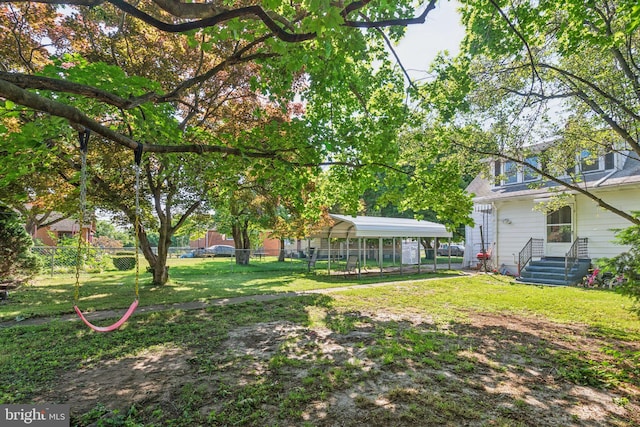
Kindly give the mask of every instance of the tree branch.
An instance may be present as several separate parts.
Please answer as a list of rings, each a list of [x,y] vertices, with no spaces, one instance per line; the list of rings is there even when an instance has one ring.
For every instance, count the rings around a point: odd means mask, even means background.
[[[419,90],[411,78],[399,57],[390,40],[381,28],[374,28],[383,38],[388,49],[390,50],[396,61],[396,62],[405,76],[409,85],[419,94]]]
[[[535,58],[527,40],[521,32],[516,27],[497,2],[496,0],[489,0],[490,2],[500,15],[514,34],[520,39],[526,49],[529,60],[529,64],[531,68],[531,83],[529,93],[533,92],[537,80],[540,84],[540,86],[543,90],[542,80],[537,70]],[[526,96],[520,108],[520,113],[515,115],[512,123],[515,122],[516,118],[526,109],[529,104],[529,96]],[[531,126],[533,126],[532,122]]]
[[[152,16],[123,0],[0,0],[0,4],[11,2],[17,3],[30,1],[54,5],[66,5],[95,7],[106,2],[142,21],[162,31],[170,33],[178,33],[215,26],[235,18],[246,19],[258,19],[281,40],[291,43],[297,43],[317,38],[316,32],[302,33],[294,33],[292,24],[285,18],[274,12],[265,10],[260,6],[255,5],[232,9],[226,9],[207,4],[190,4],[169,0],[153,0],[158,6],[176,18],[202,18],[197,20],[174,24],[164,22]],[[412,18],[402,18],[362,22],[347,20],[349,14],[366,6],[371,0],[353,1],[343,8],[340,13],[344,20],[344,26],[358,28],[379,28],[393,26],[404,26],[424,23],[429,12],[435,8],[437,0],[430,0],[425,9],[419,16]],[[288,31],[279,25],[284,26]]]
[[[189,206],[189,208],[181,215],[179,219],[174,226],[171,227],[171,232],[172,236],[180,227],[182,227],[190,215],[191,216],[202,204],[203,200],[198,200]]]
[[[0,80],[3,80],[23,89],[36,89],[70,93],[89,97],[113,106],[126,110],[135,108],[147,102],[156,102],[161,96],[155,93],[149,93],[133,98],[124,98],[109,92],[90,86],[84,85],[61,79],[56,79],[45,77],[18,73],[0,72]]]
[[[362,0],[353,2],[346,6],[341,13],[344,20],[344,25],[348,27],[361,28],[380,28],[394,26],[404,26],[425,23],[428,13],[436,7],[437,0],[430,0],[425,9],[419,16],[412,18],[402,18],[377,21],[372,21],[368,19],[364,22],[347,20],[347,16],[354,11],[362,8],[372,0]]]
[[[601,108],[599,104],[589,97],[583,91],[577,95],[585,103],[619,135],[632,147],[635,152],[640,153],[640,145],[635,138],[615,120]]]
[[[312,39],[316,37],[316,33],[302,33],[298,34],[287,31],[280,27],[262,7],[258,6],[250,6],[234,9],[226,10],[213,16],[198,20],[177,24],[172,24],[161,21],[133,6],[123,0],[106,0],[121,10],[162,31],[170,33],[180,33],[203,28],[212,27],[235,18],[239,18],[256,17],[262,21],[268,29],[272,32],[280,39],[286,42],[293,43],[297,43]]]
[[[66,119],[77,129],[86,128],[119,145],[135,150],[138,146],[138,141],[128,137],[109,128],[92,119],[76,108],[41,96],[23,89],[4,80],[0,79],[0,96],[12,101],[20,105]],[[201,154],[206,153],[220,153],[237,156],[243,156],[253,158],[275,158],[279,156],[271,151],[246,151],[225,146],[193,144],[187,145],[156,145],[143,143],[143,152],[169,153],[188,152]]]

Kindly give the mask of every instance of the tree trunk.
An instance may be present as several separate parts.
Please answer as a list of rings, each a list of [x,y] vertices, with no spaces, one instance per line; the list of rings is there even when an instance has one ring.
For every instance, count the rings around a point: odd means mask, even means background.
[[[167,283],[169,276],[169,268],[166,264],[166,258],[157,257],[157,261],[153,267],[151,267],[152,272],[153,276],[153,285],[164,285]]]
[[[280,239],[280,250],[278,258],[278,262],[284,262],[285,260],[285,241],[284,239]]]
[[[167,283],[169,275],[168,272],[169,268],[167,265],[168,251],[170,244],[171,234],[166,227],[161,227],[157,251],[156,262],[153,268],[153,285],[163,285]]]
[[[244,221],[241,223],[234,223],[232,227],[232,234],[234,238],[236,250],[236,265],[248,265],[250,260],[250,242],[248,229],[249,221]]]
[[[169,268],[167,265],[167,260],[168,246],[166,242],[170,240],[171,236],[162,236],[162,227],[161,230],[161,234],[158,245],[158,255],[154,253],[143,227],[140,226],[139,233],[139,243],[145,259],[146,259],[149,265],[149,270],[153,277],[152,281],[153,285],[160,286],[164,285],[167,283],[169,276]]]
[[[426,238],[420,238],[420,242],[423,247],[425,254],[425,258],[429,260],[429,249],[432,249],[433,249],[434,253],[434,258],[436,255],[436,248],[434,247],[432,248],[432,245],[430,240]]]

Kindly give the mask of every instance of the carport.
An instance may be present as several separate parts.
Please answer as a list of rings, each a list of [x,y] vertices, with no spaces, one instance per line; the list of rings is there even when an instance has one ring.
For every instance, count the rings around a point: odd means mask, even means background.
[[[349,216],[333,214],[328,214],[333,221],[332,225],[326,226],[312,236],[313,239],[320,239],[321,244],[317,252],[325,250],[328,263],[328,271],[331,272],[331,264],[341,259],[350,260],[355,252],[358,258],[357,271],[360,275],[362,266],[366,264],[368,259],[375,258],[382,275],[385,258],[392,259],[394,264],[400,254],[400,269],[407,264],[417,265],[419,272],[421,267],[420,247],[419,238],[430,238],[435,239],[433,259],[433,269],[437,270],[437,263],[435,249],[439,238],[452,238],[452,233],[446,230],[444,225],[428,221],[403,218],[360,216]],[[332,243],[339,239],[347,243],[336,248]],[[384,240],[393,242],[385,252],[383,244]],[[417,255],[413,249],[414,245],[405,244],[417,240]],[[377,255],[373,252],[371,242],[377,242]],[[327,242],[326,248],[322,248],[324,238]],[[402,243],[398,249],[397,242]],[[351,245],[355,242],[356,246]]]

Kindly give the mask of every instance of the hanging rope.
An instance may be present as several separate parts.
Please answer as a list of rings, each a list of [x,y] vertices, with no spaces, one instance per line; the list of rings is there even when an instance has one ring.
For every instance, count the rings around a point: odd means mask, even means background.
[[[113,324],[105,327],[96,326],[89,322],[78,307],[80,286],[80,267],[82,259],[82,227],[86,214],[86,183],[87,179],[86,175],[89,131],[88,129],[79,133],[81,156],[80,195],[80,231],[76,261],[76,279],[74,297],[74,309],[77,314],[84,323],[93,330],[99,332],[106,332],[115,331],[123,325],[135,311],[139,303],[139,259],[138,255],[139,237],[139,217],[140,210],[139,199],[140,177],[140,165],[142,154],[142,146],[140,143],[135,151],[136,172],[135,195],[135,252],[135,299],[121,318]],[[88,238],[86,242],[88,249]]]
[[[141,211],[140,208],[140,184],[141,164],[143,149],[143,145],[139,143],[134,153],[135,169],[136,182],[135,183],[135,219],[134,223],[135,231],[135,296],[137,302],[139,295],[139,242],[140,220]]]
[[[87,128],[83,132],[79,132],[79,137],[81,156],[80,194],[79,230],[76,260],[74,301],[76,307],[79,300],[79,293],[80,283],[79,285],[80,268],[82,260],[83,249],[82,244],[82,232],[85,216],[86,218],[86,173],[87,163],[88,143],[90,132]]]

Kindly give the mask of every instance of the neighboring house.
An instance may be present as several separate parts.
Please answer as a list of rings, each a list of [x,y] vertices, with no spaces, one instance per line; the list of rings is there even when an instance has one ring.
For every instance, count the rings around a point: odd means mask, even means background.
[[[313,246],[309,239],[285,239],[285,256],[288,257],[298,258],[302,258],[306,257],[310,247],[314,247]]]
[[[86,224],[81,228],[76,220],[67,218],[59,221],[51,225],[35,229],[32,238],[40,240],[45,246],[56,246],[59,239],[66,237],[72,237],[76,235],[80,232],[83,240],[85,241],[92,242],[95,230],[93,224]],[[51,216],[61,215],[54,212]]]
[[[206,248],[215,245],[225,245],[236,246],[232,236],[220,233],[216,229],[212,229],[207,231],[206,235],[203,237],[189,242],[189,246],[194,249],[201,248]],[[262,247],[257,249],[264,254],[276,256],[279,254],[280,248],[280,241],[277,239],[268,238],[265,234],[263,237]]]
[[[214,229],[210,229],[212,230],[208,230],[204,237],[195,240],[191,240],[189,243],[190,247],[195,249],[200,248],[206,248],[215,245],[228,245],[233,246],[235,245],[233,237],[230,235],[223,234]]]
[[[534,246],[534,256],[549,258],[557,257],[562,266],[567,253],[577,239],[584,243],[579,258],[595,259],[617,255],[628,248],[614,243],[615,230],[631,226],[630,222],[611,212],[598,207],[591,199],[553,183],[542,182],[539,176],[509,161],[497,160],[491,162],[491,176],[478,176],[467,186],[467,191],[474,195],[474,210],[472,214],[476,226],[466,228],[465,266],[472,267],[479,265],[477,254],[483,250],[490,254],[492,268],[515,275],[519,274],[520,253],[532,238]],[[581,186],[613,206],[626,212],[640,211],[640,161],[634,152],[610,152],[594,162],[582,161],[577,167],[582,177]],[[560,192],[568,195],[566,205],[552,212],[544,212],[539,204],[548,202]],[[532,157],[528,162],[537,165],[537,157]],[[582,152],[583,159],[589,154]]]

